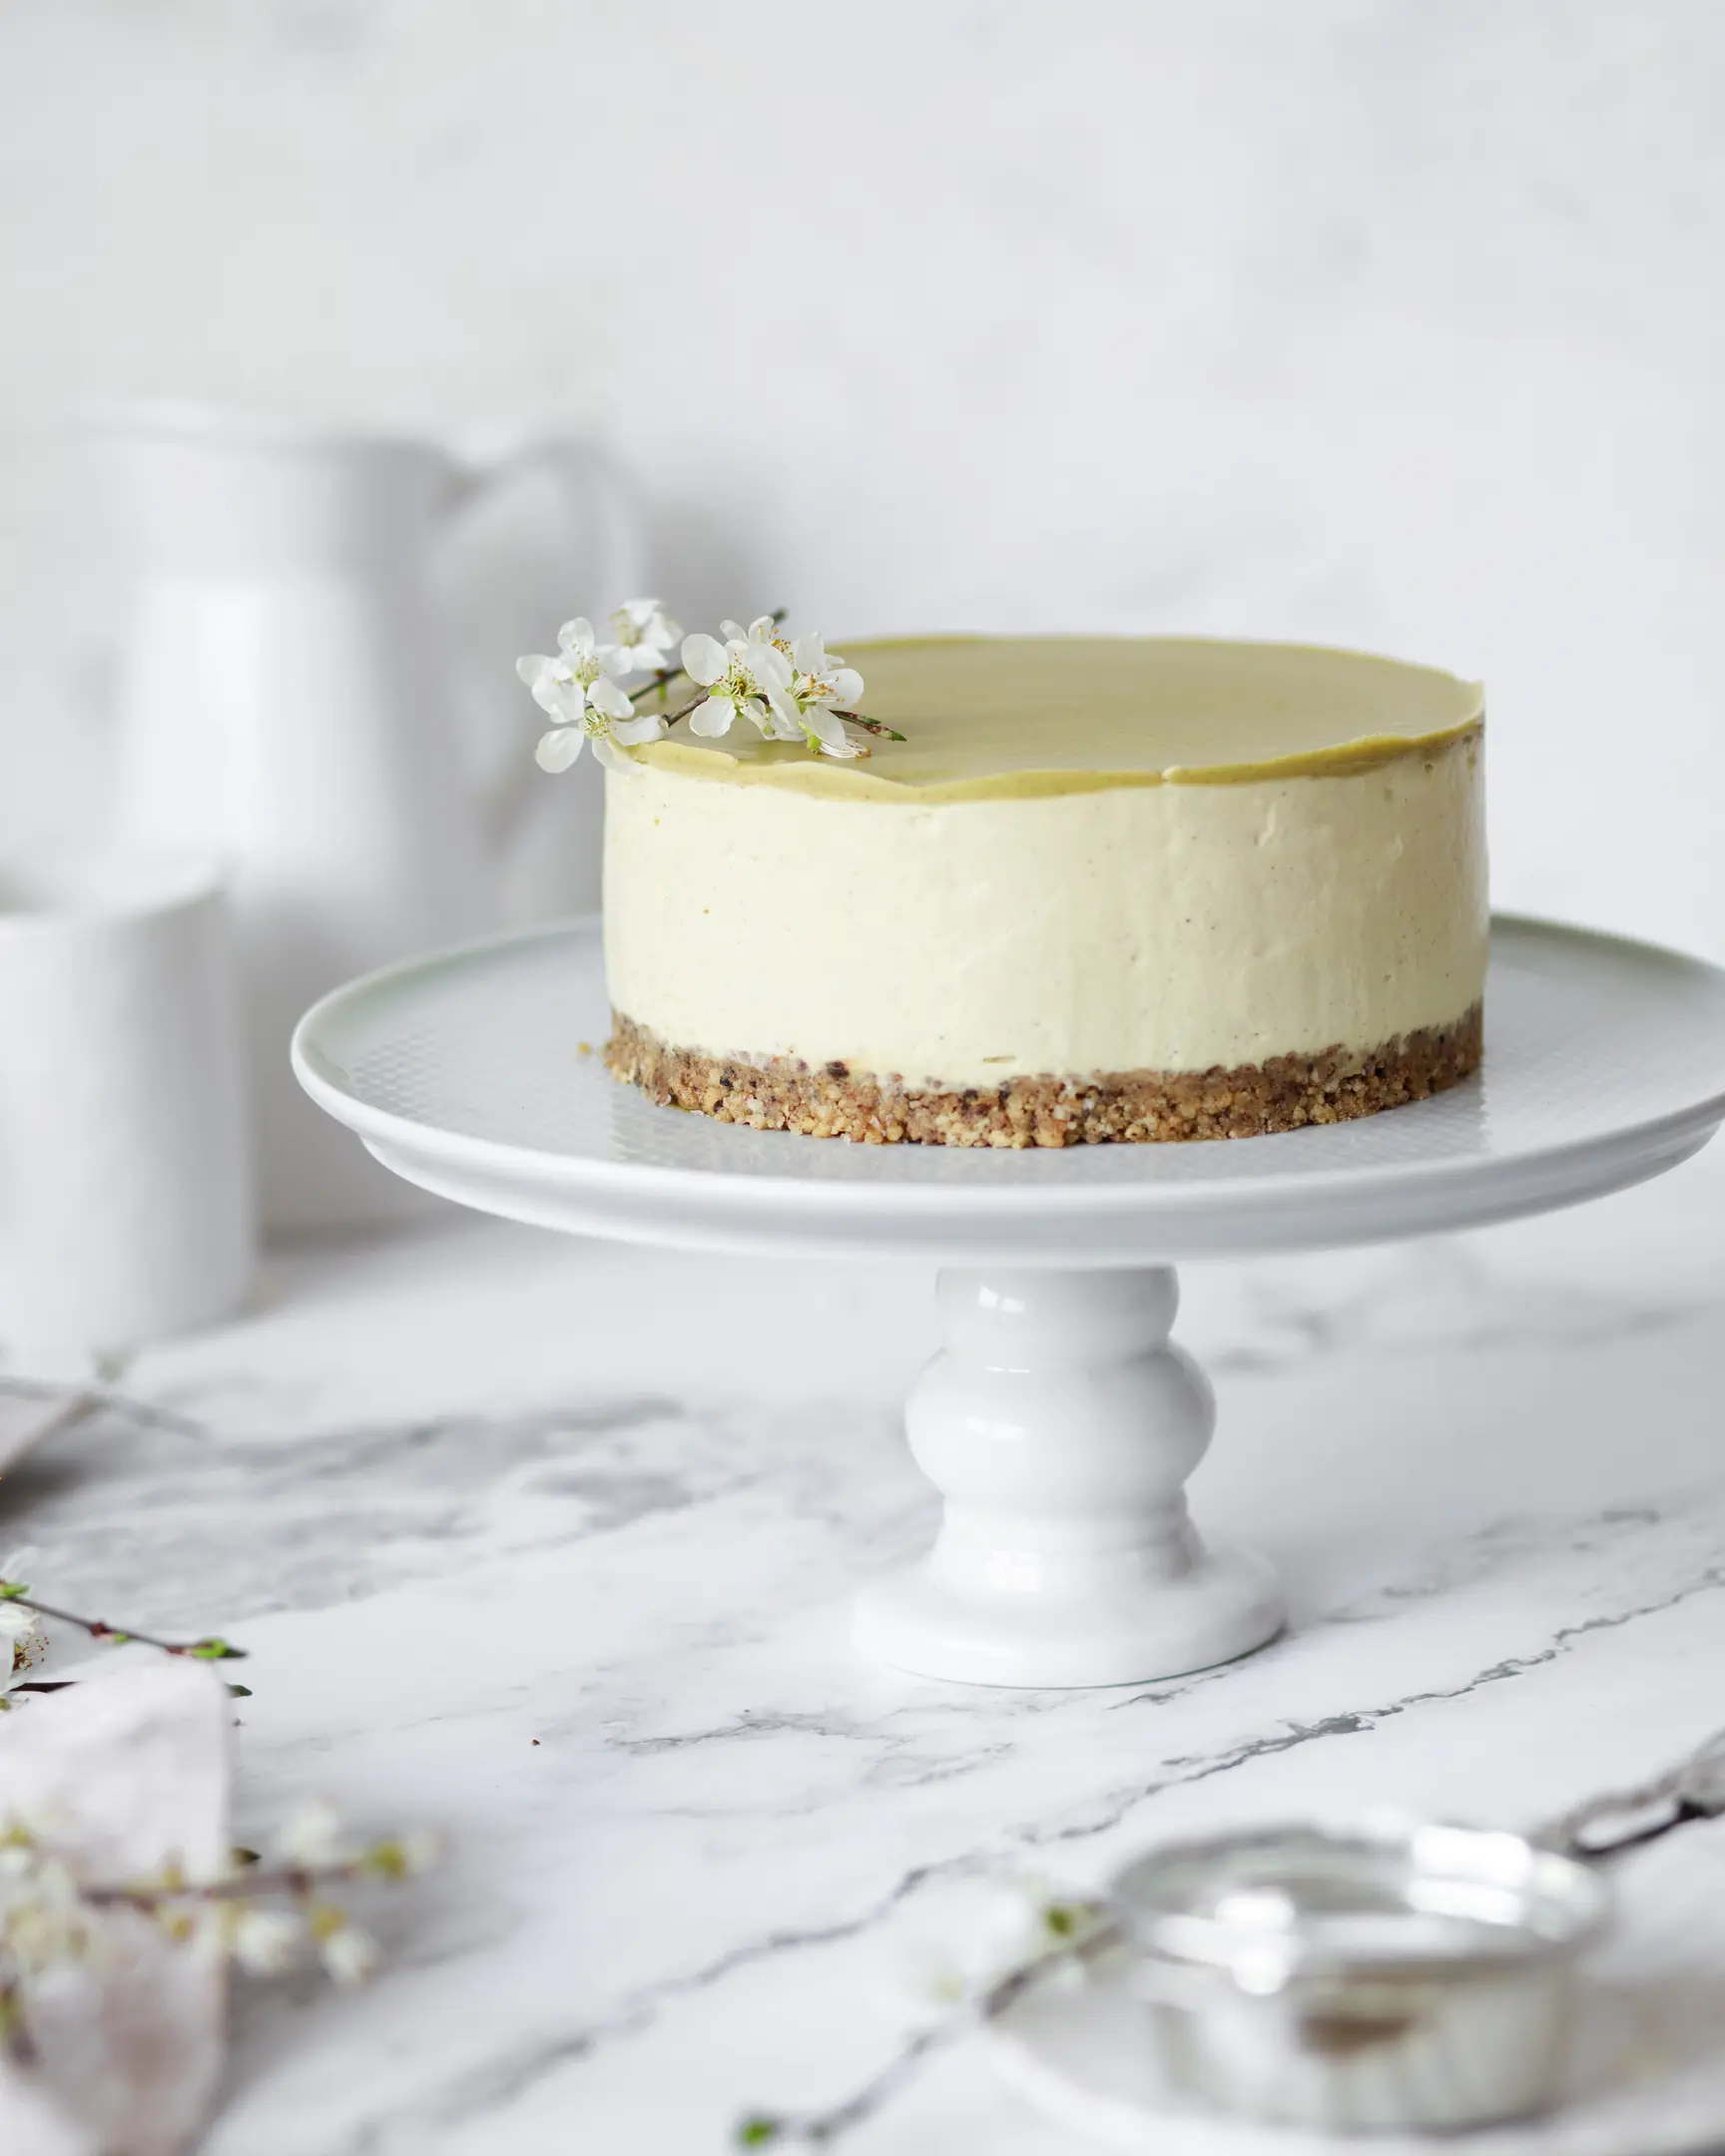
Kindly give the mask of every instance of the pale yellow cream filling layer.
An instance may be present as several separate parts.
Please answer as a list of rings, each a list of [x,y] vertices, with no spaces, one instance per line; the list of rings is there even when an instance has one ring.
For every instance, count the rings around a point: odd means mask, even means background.
[[[662,746],[609,782],[605,867],[605,956],[613,1004],[668,1043],[716,1055],[835,1062],[917,1086],[986,1086],[1021,1075],[1227,1068],[1340,1045],[1365,1049],[1459,1016],[1483,991],[1487,914],[1480,736],[1464,716],[1458,733],[1322,773],[1233,769],[1223,784],[1109,783],[1079,791],[1032,787],[1004,798],[793,784],[839,768],[778,765],[772,784],[719,785]],[[1284,722],[1235,714],[1227,723],[1230,754],[1258,756]]]

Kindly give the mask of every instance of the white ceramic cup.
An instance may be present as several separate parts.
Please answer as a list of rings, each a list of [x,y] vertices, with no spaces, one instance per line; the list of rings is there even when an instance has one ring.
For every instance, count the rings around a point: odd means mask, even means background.
[[[12,1362],[62,1350],[114,1353],[223,1316],[246,1297],[253,1273],[256,1231],[235,966],[223,868],[210,855],[120,850],[0,855],[0,1351]]]

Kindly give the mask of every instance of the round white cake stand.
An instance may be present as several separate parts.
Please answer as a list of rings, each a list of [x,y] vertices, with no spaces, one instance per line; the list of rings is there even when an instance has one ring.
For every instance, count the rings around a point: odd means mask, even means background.
[[[1683,1161],[1725,1120],[1725,973],[1658,948],[1511,917],[1493,926],[1484,1071],[1441,1097],[1351,1123],[1238,1142],[1009,1151],[861,1146],[730,1126],[664,1107],[610,1080],[596,1052],[609,1030],[598,928],[586,922],[495,938],[396,966],[336,990],[302,1019],[291,1050],[299,1082],[386,1166],[413,1183],[477,1210],[568,1232],[731,1252],[934,1261],[946,1342],[910,1394],[906,1421],[913,1455],[946,1500],[934,1548],[916,1564],[862,1591],[856,1625],[863,1649],[909,1671],[950,1679],[1020,1686],[1107,1685],[1166,1677],[1237,1657],[1272,1638],[1284,1619],[1274,1575],[1253,1553],[1206,1549],[1189,1520],[1182,1487],[1210,1441],[1214,1403],[1204,1375],[1168,1338],[1177,1306],[1174,1260],[1374,1242],[1503,1220],[1620,1190]]]

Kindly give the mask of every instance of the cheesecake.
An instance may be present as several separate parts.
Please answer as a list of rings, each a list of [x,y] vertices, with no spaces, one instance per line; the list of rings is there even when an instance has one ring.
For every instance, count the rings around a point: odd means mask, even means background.
[[[1480,689],[1445,673],[1371,656],[1302,646],[1188,639],[934,637],[847,645],[872,723],[866,755],[840,762],[738,729],[721,743],[675,734],[623,751],[607,776],[603,922],[614,1075],[664,1103],[735,1123],[859,1141],[1009,1147],[1241,1138],[1359,1117],[1422,1099],[1465,1079],[1481,1060],[1487,913]]]

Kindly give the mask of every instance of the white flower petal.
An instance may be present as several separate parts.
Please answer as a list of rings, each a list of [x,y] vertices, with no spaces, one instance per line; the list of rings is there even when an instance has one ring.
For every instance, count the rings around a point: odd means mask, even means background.
[[[590,691],[584,689],[578,684],[572,684],[562,689],[555,701],[542,704],[554,721],[564,725],[578,723],[584,725],[589,723],[588,706]]]
[[[276,1854],[289,1863],[308,1868],[316,1868],[340,1861],[346,1852],[340,1832],[339,1819],[333,1807],[324,1800],[311,1800],[297,1807],[279,1831],[275,1843]]]
[[[750,678],[764,691],[775,689],[789,690],[794,673],[790,659],[774,645],[750,642],[741,661]]]
[[[354,1985],[366,1981],[377,1972],[382,1962],[381,1950],[369,1934],[347,1921],[320,1941],[319,1952],[326,1971],[340,1985]]]
[[[625,600],[619,610],[636,629],[644,628],[662,608],[663,601],[656,597]]]
[[[608,771],[633,774],[637,767],[616,745],[609,734],[600,734],[593,738],[593,752],[598,763]]]
[[[304,1928],[301,1918],[287,1909],[248,1906],[240,1911],[235,1922],[233,1944],[236,1961],[249,1973],[263,1977],[280,1973],[291,1965],[303,1940]]]
[[[791,729],[790,734],[780,734],[775,730],[777,738],[795,739],[801,731],[801,720],[799,708],[785,688],[774,684],[765,686],[766,699],[777,718]]]
[[[555,723],[564,725],[576,723],[583,718],[587,697],[587,691],[578,682],[562,682],[546,679],[534,692],[535,701]]]
[[[743,644],[748,642],[749,633],[743,626],[732,620],[723,620],[720,625],[721,635],[728,644]]]
[[[863,693],[864,685],[862,677],[854,669],[840,665],[830,678],[833,701],[844,709],[855,709]]]
[[[558,633],[558,649],[567,657],[577,655],[582,658],[592,658],[595,648],[595,632],[592,624],[586,617],[577,617],[563,624]]]
[[[799,672],[814,677],[820,677],[826,672],[827,664],[823,636],[818,632],[809,632],[796,639],[793,647],[795,663]]]
[[[580,756],[585,736],[580,728],[570,726],[545,735],[540,740],[535,751],[535,760],[541,769],[551,773],[559,773],[568,769]]]
[[[407,1831],[394,1839],[402,1876],[409,1878],[420,1876],[440,1862],[444,1852],[443,1837],[434,1830],[416,1829]]]
[[[9,1691],[14,1682],[42,1661],[47,1649],[47,1634],[35,1612],[19,1608],[15,1601],[0,1602],[0,1695]]]
[[[854,758],[862,754],[860,746],[852,740],[840,720],[825,706],[813,706],[806,713],[807,722],[820,743],[823,754],[840,758]]]
[[[633,716],[634,708],[625,692],[610,679],[601,675],[587,691],[587,701],[594,710],[612,720],[625,720]]]
[[[531,690],[548,671],[556,672],[562,664],[558,659],[545,655],[525,655],[516,660],[516,671],[518,676]]]
[[[665,730],[665,721],[659,714],[638,715],[613,727],[612,738],[628,747],[660,738]]]
[[[769,641],[775,633],[776,625],[772,614],[755,618],[750,625],[748,633],[749,638],[754,641]]]
[[[709,738],[716,738],[727,734],[737,715],[737,707],[733,699],[727,696],[713,696],[697,707],[690,717],[689,724],[692,733]]]
[[[681,650],[683,669],[698,686],[711,687],[723,678],[729,667],[729,658],[723,646],[707,633],[695,633],[684,639]]]

